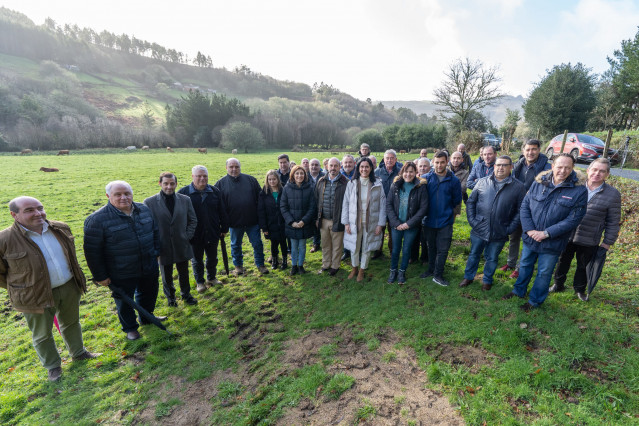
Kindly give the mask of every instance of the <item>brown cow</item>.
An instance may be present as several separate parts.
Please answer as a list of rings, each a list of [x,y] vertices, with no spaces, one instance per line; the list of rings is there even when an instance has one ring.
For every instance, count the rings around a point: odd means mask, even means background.
[[[140,149],[145,150],[149,150],[149,146],[142,146],[142,148]]]
[[[21,155],[33,154],[31,153],[34,152],[30,149],[24,149],[21,151]]]
[[[405,154],[408,152],[405,150],[400,150],[400,154]]]
[[[60,170],[57,168],[50,168],[42,167],[38,170],[45,172],[57,172]]]
[[[167,152],[174,152],[174,150],[170,147],[165,148],[167,149]]]
[[[70,153],[70,151],[68,150],[60,150],[57,155],[59,156],[62,155],[69,155]]]
[[[207,148],[198,148],[198,152],[205,154],[207,154]]]

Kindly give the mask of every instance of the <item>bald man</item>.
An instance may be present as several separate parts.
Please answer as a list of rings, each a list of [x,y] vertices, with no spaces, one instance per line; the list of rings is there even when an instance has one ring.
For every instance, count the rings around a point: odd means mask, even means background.
[[[9,201],[9,209],[15,224],[0,232],[0,287],[7,289],[12,307],[23,313],[27,324],[32,333],[33,345],[44,368],[48,370],[49,381],[58,381],[62,374],[61,361],[52,332],[55,317],[58,321],[61,334],[69,353],[74,361],[91,359],[101,355],[89,353],[84,347],[79,317],[80,295],[86,291],[86,280],[77,260],[74,242],[69,226],[61,222],[47,220],[44,208],[40,201],[32,197],[22,196]]]

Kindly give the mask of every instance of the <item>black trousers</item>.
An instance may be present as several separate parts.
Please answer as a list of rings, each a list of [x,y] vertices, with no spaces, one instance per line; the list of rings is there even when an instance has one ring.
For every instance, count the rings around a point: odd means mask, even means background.
[[[161,274],[164,294],[168,300],[175,300],[176,294],[173,278],[173,264],[161,265]],[[190,284],[188,272],[188,266],[189,260],[184,260],[186,261],[176,263],[175,266],[178,273],[178,280],[182,299],[187,299],[190,295]]]
[[[281,240],[271,240],[271,252],[272,262],[275,262],[278,258],[280,250],[282,254],[283,259],[286,259],[288,250],[287,243],[287,239]]]
[[[599,246],[582,246],[569,242],[566,248],[559,258],[554,276],[554,282],[559,288],[563,288],[567,279],[567,275],[574,257],[577,257],[577,264],[573,280],[573,287],[575,292],[585,293],[587,286],[587,282],[586,267],[596,252]]]
[[[453,228],[453,224],[440,228],[426,228],[428,246],[429,262],[428,271],[432,273],[435,277],[442,278],[448,254],[452,242]]]
[[[415,261],[419,260],[423,263],[428,263],[428,254],[427,237],[425,227],[420,226],[420,232],[418,238],[415,238],[411,251],[411,260],[415,262]],[[420,245],[422,250],[421,256],[419,255]]]

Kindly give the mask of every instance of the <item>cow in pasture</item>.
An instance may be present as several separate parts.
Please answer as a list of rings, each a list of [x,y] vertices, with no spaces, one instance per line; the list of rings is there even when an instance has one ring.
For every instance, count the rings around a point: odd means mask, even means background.
[[[168,147],[166,148],[167,152],[174,152],[174,150],[170,147]]]
[[[207,148],[198,148],[198,152],[205,154],[207,154]]]
[[[237,154],[237,149],[233,149],[232,152],[232,154]]]
[[[60,170],[57,168],[50,168],[42,167],[38,170],[45,172],[57,172]]]
[[[63,155],[69,155],[70,153],[70,151],[68,150],[59,150],[58,154],[57,154],[58,156]]]
[[[405,154],[408,152],[405,150],[400,150],[400,154]]]
[[[149,150],[149,146],[142,146],[142,148],[140,149],[145,150]]]
[[[136,146],[128,146],[124,149],[126,150],[133,151],[137,149]]]
[[[25,155],[32,154],[33,151],[30,149],[24,149],[21,151],[21,155]]]

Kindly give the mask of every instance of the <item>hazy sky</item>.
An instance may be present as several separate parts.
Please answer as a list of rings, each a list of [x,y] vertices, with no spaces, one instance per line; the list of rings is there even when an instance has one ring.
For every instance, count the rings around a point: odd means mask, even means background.
[[[331,0],[315,1],[293,0],[246,0],[172,1],[112,0],[105,2],[70,0],[0,0],[1,5],[25,14],[39,25],[49,16],[59,24],[66,23],[127,34],[185,52],[191,57],[199,50],[211,56],[215,67],[233,68],[244,63],[253,70],[276,78],[312,84],[323,81],[360,99],[387,100],[428,100],[442,80],[444,70],[455,58],[467,56],[500,67],[504,92],[526,96],[547,70],[557,64],[581,62],[598,74],[608,69],[607,58],[619,47],[622,40],[633,38],[639,24],[639,1],[575,0],[398,0]]]

